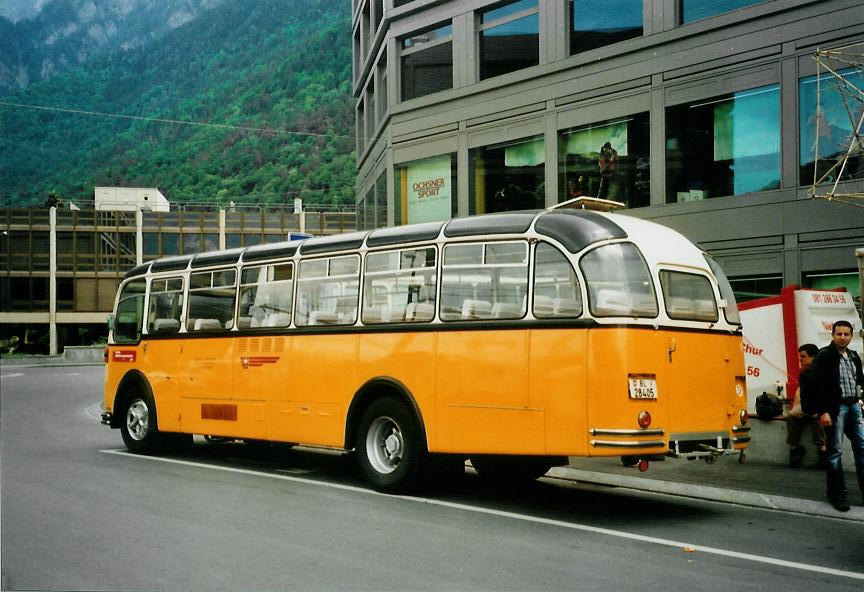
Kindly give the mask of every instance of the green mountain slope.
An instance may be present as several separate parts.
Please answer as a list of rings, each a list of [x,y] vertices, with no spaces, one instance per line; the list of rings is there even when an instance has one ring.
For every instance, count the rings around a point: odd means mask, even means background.
[[[307,204],[353,203],[354,165],[354,112],[351,94],[351,44],[350,2],[346,0],[234,0],[173,31],[154,45],[115,53],[91,62],[85,69],[30,86],[23,92],[0,99],[0,165],[0,205],[40,204],[51,190],[67,201],[91,201],[94,185],[158,187],[172,202],[201,201],[282,203],[301,196]],[[188,125],[135,118],[208,123],[226,127]],[[14,103],[65,109],[70,111],[41,110],[10,106]],[[124,115],[127,119],[68,111]]]

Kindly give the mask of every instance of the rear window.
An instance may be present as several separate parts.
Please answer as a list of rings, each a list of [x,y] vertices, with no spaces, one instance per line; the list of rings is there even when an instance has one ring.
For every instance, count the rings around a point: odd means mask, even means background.
[[[732,288],[725,273],[719,264],[712,258],[706,254],[704,256],[717,280],[721,298],[725,301],[724,312],[727,321],[731,324],[741,324],[739,312]]]
[[[599,317],[621,316],[634,317],[657,317],[658,307],[653,285],[648,267],[637,247],[631,243],[615,243],[596,248],[582,257],[580,264],[587,285],[590,311],[593,315]]]
[[[714,322],[718,320],[718,312],[711,283],[708,277],[697,274],[665,270],[659,273],[667,315],[672,319]]]

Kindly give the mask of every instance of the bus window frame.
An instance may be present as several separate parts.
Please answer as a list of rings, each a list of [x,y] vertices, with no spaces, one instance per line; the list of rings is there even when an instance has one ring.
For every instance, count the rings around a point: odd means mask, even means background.
[[[118,345],[132,345],[140,343],[144,335],[144,331],[146,324],[146,316],[148,303],[149,285],[148,278],[139,276],[131,278],[120,286],[117,293],[117,299],[114,309],[114,316],[113,326],[111,329],[111,341]],[[136,339],[128,340],[117,340],[117,328],[120,323],[120,308],[124,302],[141,297],[141,313],[137,323]],[[124,292],[128,287],[137,282],[143,282],[144,288],[142,292],[137,292],[128,296],[123,297]]]
[[[251,262],[242,265],[238,268],[234,323],[232,330],[241,331],[259,331],[263,329],[275,329],[284,330],[295,326],[295,317],[297,281],[297,271],[299,267],[292,258],[286,258],[261,262]],[[259,288],[264,285],[285,282],[291,282],[290,296],[289,323],[282,325],[265,325],[242,327],[240,321],[241,298],[244,287],[256,286]],[[266,279],[269,274],[269,268],[284,267],[289,267],[291,276],[290,280],[276,280],[270,281]],[[246,271],[257,270],[260,276],[260,269],[265,269],[265,279],[262,283],[259,278],[255,283],[244,283],[243,276]]]
[[[617,318],[640,319],[658,319],[661,313],[660,302],[655,279],[655,269],[649,264],[644,254],[637,244],[630,240],[617,240],[619,241],[606,242],[595,245],[581,254],[578,261],[578,267],[581,272],[585,285],[587,308],[588,314],[594,319]],[[593,297],[590,277],[583,267],[584,259],[590,255],[610,246],[620,246],[628,245],[634,249],[647,272],[647,277],[650,283],[650,290],[655,306],[655,311],[653,315],[641,314],[635,314],[632,305],[628,314],[600,314],[595,311],[596,304]]]
[[[566,250],[548,240],[543,239],[535,242],[531,251],[530,292],[530,314],[535,320],[542,321],[569,320],[586,318],[589,314],[587,304],[587,287],[585,279],[579,267],[575,265],[572,256],[568,255]],[[537,316],[537,295],[536,291],[537,269],[537,250],[542,247],[549,247],[559,254],[567,264],[577,280],[576,290],[579,300],[580,311],[578,315],[564,314],[565,315],[554,314],[547,316]]]
[[[512,322],[526,319],[533,306],[530,302],[533,283],[532,278],[532,271],[533,253],[531,247],[532,238],[528,235],[524,235],[518,238],[479,240],[475,237],[467,241],[450,241],[443,244],[440,256],[438,298],[437,306],[439,319],[442,323],[477,322]],[[472,269],[472,268],[505,269],[525,269],[525,285],[524,308],[519,316],[494,317],[493,312],[495,304],[504,304],[489,302],[490,308],[489,315],[471,313],[467,317],[464,310],[466,301],[477,299],[463,299],[462,312],[456,317],[451,317],[449,311],[446,319],[443,313],[445,287],[444,282],[444,277],[446,270]],[[487,245],[518,244],[524,247],[525,263],[487,263]],[[452,247],[481,246],[481,263],[462,263],[446,264],[447,252]]]
[[[667,265],[663,265],[657,267],[657,277],[663,302],[663,309],[667,317],[672,321],[677,322],[681,321],[686,322],[692,322],[705,323],[713,325],[719,322],[720,318],[719,294],[717,284],[707,272],[691,268],[684,269]],[[711,302],[713,306],[714,317],[711,319],[681,316],[675,316],[669,311],[670,297],[666,294],[667,284],[664,280],[664,274],[677,274],[687,276],[699,277],[707,281],[711,294]]]
[[[225,267],[204,268],[195,271],[189,272],[186,284],[183,320],[180,325],[185,329],[185,333],[201,333],[218,332],[222,333],[232,331],[236,325],[235,321],[237,313],[239,275],[237,265]],[[218,289],[233,290],[233,303],[231,307],[231,316],[225,321],[219,321],[222,328],[209,327],[197,329],[189,328],[192,299],[193,294]],[[224,284],[214,285],[215,275],[231,271],[234,275],[232,285]],[[210,273],[210,286],[193,287],[193,277],[206,275]],[[206,317],[195,318],[197,322]],[[224,326],[230,321],[230,326]]]
[[[437,243],[424,244],[407,246],[401,245],[366,251],[363,257],[361,274],[360,295],[360,301],[358,305],[359,314],[355,325],[368,326],[391,325],[404,324],[409,325],[433,323],[438,317],[440,292],[442,250]],[[432,270],[433,288],[433,309],[431,317],[418,319],[414,318],[407,318],[407,303],[406,304],[406,312],[402,319],[396,320],[375,320],[366,318],[366,313],[372,310],[373,305],[367,306],[367,284],[372,284],[366,280],[389,275],[400,275],[404,272],[411,271],[418,271],[422,272]],[[401,268],[402,254],[409,251],[422,251],[431,250],[434,256],[434,264],[430,266]],[[397,270],[388,269],[379,271],[368,272],[368,259],[377,255],[394,253],[398,255],[399,266]]]
[[[188,274],[184,273],[178,275],[178,272],[174,271],[162,275],[148,276],[147,281],[146,316],[144,324],[145,333],[149,338],[156,335],[165,336],[176,335],[180,333],[186,333],[184,321],[188,302]],[[166,282],[167,288],[167,282],[172,280],[179,280],[181,284],[180,290],[163,290],[155,293],[157,294],[174,293],[180,293],[181,297],[179,320],[180,325],[176,331],[151,331],[150,308],[152,299],[154,292],[152,287],[154,282]]]
[[[362,301],[363,279],[363,253],[360,248],[346,253],[336,253],[318,257],[301,258],[298,262],[295,282],[296,286],[294,296],[292,322],[290,326],[299,329],[305,329],[317,327],[331,327],[348,328],[357,326],[361,315],[360,308]],[[302,282],[316,282],[330,279],[339,280],[346,278],[356,278],[357,293],[355,303],[355,317],[349,322],[340,322],[337,318],[335,322],[325,321],[315,323],[311,322],[313,313],[323,312],[323,309],[310,309],[302,315],[299,310],[300,305],[301,287]],[[357,262],[357,274],[349,274],[331,275],[331,265],[333,260],[355,258]],[[304,266],[324,261],[326,265],[325,275],[306,278],[302,277]],[[299,323],[301,316],[305,316],[303,324]],[[337,301],[337,310],[340,305]]]

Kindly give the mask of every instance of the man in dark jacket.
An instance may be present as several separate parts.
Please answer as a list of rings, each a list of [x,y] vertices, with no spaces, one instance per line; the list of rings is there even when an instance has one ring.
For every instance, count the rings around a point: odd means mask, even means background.
[[[813,362],[814,410],[819,416],[820,422],[826,428],[827,444],[827,493],[830,503],[839,511],[850,510],[841,462],[843,435],[849,438],[854,456],[859,487],[864,497],[864,415],[862,411],[862,388],[864,384],[864,377],[860,356],[848,347],[852,339],[853,329],[849,322],[841,320],[832,325],[832,343],[820,350]]]

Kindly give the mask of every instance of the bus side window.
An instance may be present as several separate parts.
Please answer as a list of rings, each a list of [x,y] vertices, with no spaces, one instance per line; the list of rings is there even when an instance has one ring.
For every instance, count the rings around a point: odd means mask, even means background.
[[[293,291],[293,263],[278,264],[242,269],[239,302],[238,329],[269,327],[287,327],[291,322]]]
[[[367,255],[364,279],[364,293],[362,319],[365,324],[404,322],[424,322],[433,320],[435,311],[436,273],[436,251],[434,247],[372,253]]]
[[[718,311],[711,283],[707,277],[697,274],[665,270],[661,270],[660,279],[666,310],[669,317],[673,319],[715,322],[719,319]]]
[[[146,288],[146,281],[142,279],[136,279],[126,284],[121,293],[116,312],[114,330],[114,343],[133,343],[140,341],[144,309],[144,299]]]
[[[535,264],[533,292],[533,315],[538,318],[556,318],[579,317],[582,313],[582,303],[579,280],[575,272],[567,259],[558,249],[547,243],[539,243],[535,250]]]
[[[297,326],[330,325],[348,325],[356,323],[359,294],[359,278],[360,258],[356,255],[324,259],[310,260],[301,262],[298,277],[298,296],[295,322]]]
[[[236,270],[232,269],[209,271],[195,273],[190,276],[189,303],[186,324],[187,331],[218,331],[227,330],[233,327],[234,306],[236,295]]]
[[[515,319],[524,317],[527,307],[528,269],[528,245],[523,241],[453,244],[445,246],[443,261],[441,309],[441,319],[447,321],[493,319]]]
[[[658,307],[653,285],[647,265],[637,247],[631,243],[615,243],[596,248],[582,257],[580,264],[587,285],[590,310],[593,315],[600,316],[657,317]]]
[[[178,278],[153,279],[150,284],[150,295],[148,317],[148,333],[152,334],[165,333],[178,333],[181,326],[181,316],[183,304],[183,278]]]

